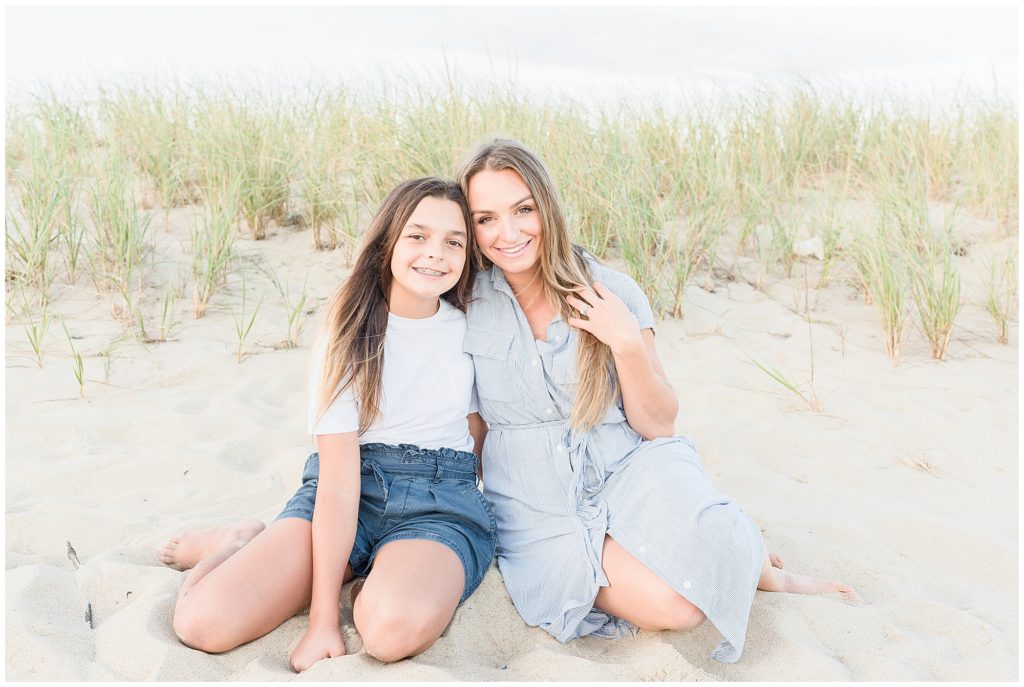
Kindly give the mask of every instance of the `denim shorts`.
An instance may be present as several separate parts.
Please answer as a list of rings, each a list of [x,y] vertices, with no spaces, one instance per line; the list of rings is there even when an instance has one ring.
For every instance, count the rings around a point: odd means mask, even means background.
[[[460,602],[468,598],[481,582],[494,554],[497,536],[496,522],[490,508],[477,487],[477,459],[474,454],[447,448],[425,449],[409,444],[395,445],[368,443],[360,446],[361,493],[356,534],[349,563],[355,575],[364,576],[369,573],[376,555],[386,543],[406,539],[425,539],[439,542],[451,548],[462,562],[465,572],[465,587]],[[277,518],[297,517],[312,521],[319,471],[319,453],[312,453],[306,461],[302,476],[302,484]]]

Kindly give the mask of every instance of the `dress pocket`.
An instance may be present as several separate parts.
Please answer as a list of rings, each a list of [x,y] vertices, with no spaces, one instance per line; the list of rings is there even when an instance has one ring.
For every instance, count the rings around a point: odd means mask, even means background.
[[[511,403],[518,401],[519,388],[517,381],[518,374],[511,350],[514,338],[514,334],[502,334],[473,328],[467,329],[462,350],[472,356],[476,374],[475,379],[477,392],[480,399]]]

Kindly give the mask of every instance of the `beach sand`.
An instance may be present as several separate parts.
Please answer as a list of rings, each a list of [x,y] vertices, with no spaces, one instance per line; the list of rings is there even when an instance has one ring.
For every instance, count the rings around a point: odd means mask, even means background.
[[[238,310],[241,282],[236,272],[203,319],[192,319],[188,290],[177,300],[178,320],[167,342],[146,344],[128,338],[112,346],[122,328],[85,276],[75,286],[57,285],[52,309],[63,316],[85,365],[84,398],[80,398],[67,340],[54,318],[40,370],[18,322],[7,323],[6,416],[6,678],[20,680],[1008,680],[1018,679],[1018,370],[1016,325],[1007,346],[996,344],[994,325],[982,308],[984,260],[991,251],[1012,244],[981,223],[961,264],[965,300],[945,362],[931,360],[927,342],[910,322],[898,366],[885,355],[877,312],[840,275],[812,298],[814,384],[823,412],[816,413],[748,361],[753,356],[804,383],[810,375],[809,328],[798,308],[801,263],[790,280],[770,276],[758,290],[742,279],[718,279],[712,292],[700,273],[686,290],[685,319],[658,323],[657,350],[681,402],[676,430],[693,438],[712,480],[758,522],[767,543],[790,570],[844,581],[858,589],[864,603],[846,604],[836,595],[811,597],[757,592],[751,612],[746,649],[738,664],[724,665],[708,658],[720,635],[707,623],[691,633],[642,633],[619,641],[585,638],[565,646],[519,619],[494,565],[434,648],[412,659],[385,666],[364,654],[345,591],[342,615],[348,655],[320,662],[298,677],[287,662],[309,619],[302,614],[249,645],[216,656],[182,646],[171,630],[171,610],[184,574],[160,564],[153,550],[172,534],[248,516],[271,520],[298,485],[303,462],[314,445],[305,432],[305,378],[309,349],[327,297],[347,272],[340,251],[314,252],[308,230],[277,226],[262,243],[241,235],[235,248],[250,261],[279,271],[300,291],[305,267],[309,267],[309,322],[296,349],[273,347],[285,338],[287,311],[264,281],[248,279],[250,313],[261,292],[265,297],[242,363],[237,363],[232,307]],[[157,284],[187,273],[187,208],[154,220]],[[161,290],[148,293],[149,313],[158,319]]]

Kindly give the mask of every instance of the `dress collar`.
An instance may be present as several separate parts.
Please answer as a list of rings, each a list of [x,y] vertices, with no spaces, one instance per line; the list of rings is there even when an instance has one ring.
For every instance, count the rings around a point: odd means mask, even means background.
[[[497,290],[506,293],[509,297],[514,299],[515,297],[509,284],[501,269],[494,265],[492,265],[490,269],[490,280],[493,287]]]

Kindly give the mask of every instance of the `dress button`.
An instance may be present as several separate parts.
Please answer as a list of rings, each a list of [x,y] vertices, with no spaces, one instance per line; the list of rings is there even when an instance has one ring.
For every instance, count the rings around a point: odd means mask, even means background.
[[[531,365],[535,367],[538,363],[537,358],[533,358],[531,361]]]
[[[544,409],[544,412],[546,415],[550,415],[553,411],[554,410],[550,407],[548,407]]]
[[[563,444],[558,444],[556,447],[556,451],[559,452],[563,452],[565,448]]]
[[[689,580],[685,580],[683,584],[684,589],[688,590],[692,588],[692,584]]]
[[[640,553],[644,553],[646,551],[646,547],[647,546],[643,545],[639,547],[639,551]]]

